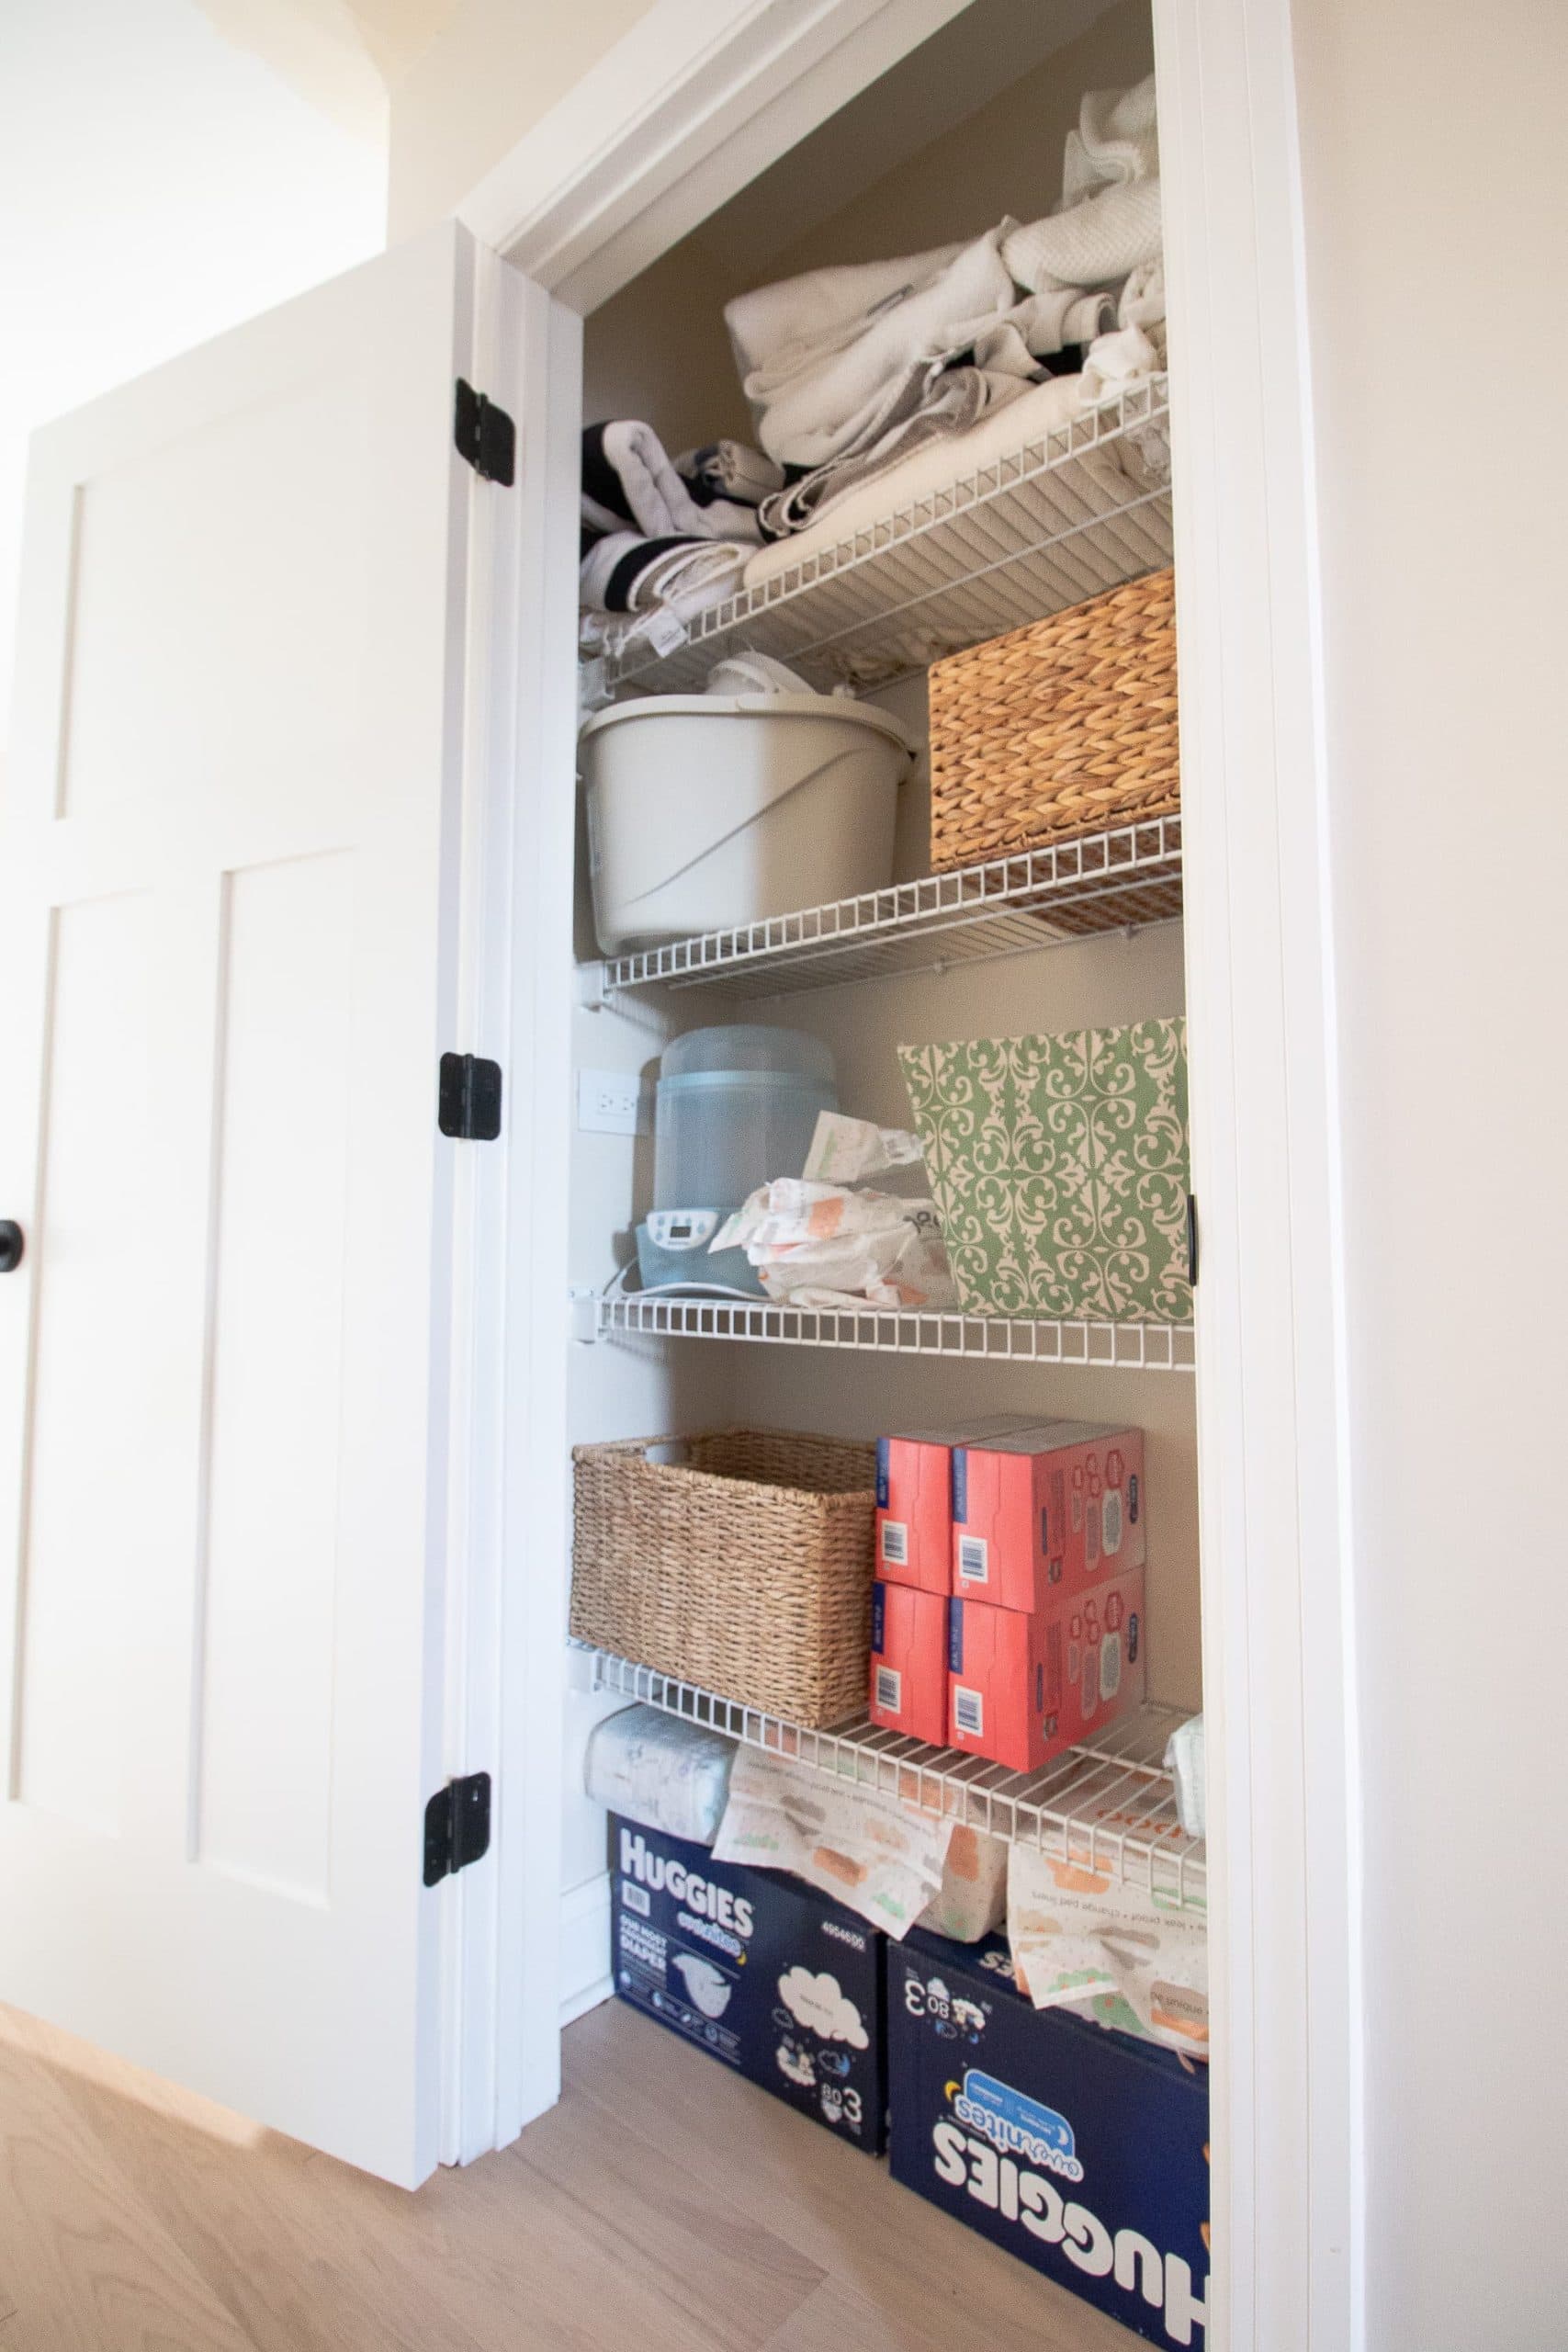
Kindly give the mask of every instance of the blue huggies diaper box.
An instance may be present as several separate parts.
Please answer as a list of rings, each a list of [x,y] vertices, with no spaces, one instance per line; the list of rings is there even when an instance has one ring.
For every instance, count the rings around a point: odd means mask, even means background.
[[[886,1938],[866,1922],[790,1876],[715,1860],[708,1849],[613,1816],[612,1924],[614,1981],[618,1996],[854,2144],[876,2154],[886,2144]]]
[[[1154,2344],[1201,2347],[1206,2341],[1209,2192],[1207,2070],[1058,2008],[1038,2011],[1016,1989],[1004,1938],[962,1947],[916,1928],[888,1953],[891,2167],[894,2177]]]

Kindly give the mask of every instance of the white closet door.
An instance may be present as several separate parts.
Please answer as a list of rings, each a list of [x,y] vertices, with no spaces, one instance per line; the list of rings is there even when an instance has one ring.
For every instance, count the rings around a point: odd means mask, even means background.
[[[443,1779],[445,1428],[455,1158],[486,1148],[437,1131],[437,1057],[453,1045],[467,553],[475,500],[516,494],[480,481],[453,448],[454,385],[470,346],[474,249],[449,227],[173,363],[43,433],[34,450],[15,739],[0,856],[0,1214],[23,1227],[26,1252],[0,1297],[0,1996],[367,2169],[412,2185],[435,2162],[442,2058],[437,1939],[450,1888],[423,1884],[423,1808]]]

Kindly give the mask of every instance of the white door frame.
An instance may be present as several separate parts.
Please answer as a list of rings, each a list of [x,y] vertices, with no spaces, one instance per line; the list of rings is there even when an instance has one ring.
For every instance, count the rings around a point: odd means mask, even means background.
[[[1359,1804],[1350,1613],[1336,1024],[1320,685],[1317,542],[1290,0],[1155,0],[1172,334],[1182,359],[1173,396],[1195,1175],[1204,1240],[1199,1324],[1203,1645],[1210,1743],[1215,2256],[1211,2343],[1233,2352],[1350,2352],[1361,2343]],[[478,235],[574,311],[594,308],[847,99],[960,10],[960,0],[660,0],[475,190],[460,212]],[[527,1396],[537,1435],[514,1453],[510,1520],[531,1523],[538,1563],[509,1656],[538,1696],[560,1628],[559,1574],[568,1526],[559,1372],[566,1302],[510,1277],[513,1411]],[[561,1043],[570,1001],[568,909],[539,909],[531,1014],[553,1038],[535,1106],[536,1217],[563,1204],[570,1107]],[[546,2104],[557,2077],[557,1977],[547,1967],[527,1985],[522,2041],[501,2070],[502,2138]],[[569,605],[578,356],[561,336],[553,425],[532,442]],[[544,1891],[561,1770],[558,1710],[547,1705],[525,1739],[533,1850],[502,1852],[502,1883]],[[567,807],[570,679],[536,670],[523,697],[524,727],[552,738],[556,799]],[[533,868],[559,874],[560,823]],[[523,1986],[519,1932],[501,1976]]]

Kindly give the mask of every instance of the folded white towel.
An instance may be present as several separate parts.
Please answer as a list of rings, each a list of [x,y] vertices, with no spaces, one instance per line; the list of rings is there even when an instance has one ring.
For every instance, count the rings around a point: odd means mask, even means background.
[[[1134,325],[1100,337],[1090,347],[1086,356],[1082,379],[1084,406],[1098,407],[1116,400],[1134,384],[1146,379],[1160,371],[1161,358],[1152,338]]]
[[[865,449],[923,406],[940,372],[1015,305],[1015,292],[1000,253],[1001,241],[1016,225],[1009,220],[967,244],[899,261],[818,272],[739,298],[725,311],[746,393],[753,407],[763,449],[782,464],[811,467]]]
[[[1068,133],[1065,148],[1062,209],[1068,209],[1100,187],[1159,175],[1155,75],[1126,90],[1087,93],[1081,102],[1078,128]]]
[[[623,420],[584,428],[581,456],[581,518],[588,527],[613,533],[631,528],[649,537],[675,536],[759,540],[761,536],[751,506],[719,498],[698,501],[670,460],[658,435],[646,422]]]
[[[590,612],[638,615],[661,605],[685,620],[739,589],[750,548],[741,542],[639,537],[636,533],[607,534],[588,548],[580,567],[580,604]]]
[[[1150,334],[1153,328],[1163,323],[1166,318],[1166,286],[1162,257],[1139,266],[1131,272],[1122,288],[1118,304],[1116,323],[1122,328],[1136,326]]]
[[[821,508],[810,528],[752,554],[745,569],[745,586],[755,587],[843,540],[1004,456],[1065,429],[1081,410],[1081,381],[1077,376],[1060,376],[1023,390],[1019,397],[993,410],[970,430],[932,437],[897,464],[852,487]],[[1086,461],[1098,459],[1124,494],[1124,481],[1112,452],[1085,451]]]
[[[1000,249],[1005,264],[1022,287],[1044,290],[1055,287],[1102,288],[1126,277],[1134,268],[1158,258],[1161,249],[1160,183],[1157,176],[1113,184],[1066,210],[1012,231]]]
[[[1015,401],[1027,387],[1023,377],[1003,370],[987,371],[972,368],[949,368],[939,375],[919,408],[886,430],[870,447],[829,460],[764,503],[760,514],[765,536],[781,538],[809,526],[822,507],[857,486],[886,474],[925,443],[965,432],[986,415]]]
[[[760,288],[731,300],[724,313],[741,377],[766,363],[778,363],[788,352],[810,353],[829,345],[837,349],[858,334],[868,317],[938,276],[966,249],[962,241],[914,257],[822,268]]]
[[[976,366],[987,371],[1013,373],[1032,381],[1039,377],[1038,359],[1058,354],[1070,345],[1089,344],[1116,322],[1115,303],[1104,292],[1081,293],[1069,287],[1032,294],[976,341],[974,353]]]

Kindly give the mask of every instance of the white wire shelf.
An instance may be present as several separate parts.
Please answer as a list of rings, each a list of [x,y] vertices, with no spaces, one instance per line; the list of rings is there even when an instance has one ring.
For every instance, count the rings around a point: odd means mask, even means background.
[[[1181,820],[1168,815],[741,926],[687,937],[591,967],[601,1000],[650,986],[720,988],[736,997],[776,996],[1025,953],[1097,933],[1170,921],[1181,912]]]
[[[784,659],[819,687],[877,683],[1082,601],[1172,560],[1168,380],[1161,375],[1132,387],[1116,400],[860,528],[695,617],[682,644],[660,657],[640,639],[606,657],[606,686],[674,692],[700,689],[725,640],[739,637],[747,650]]]
[[[1111,1878],[1145,1890],[1162,1903],[1195,1912],[1206,1909],[1206,1847],[1181,1830],[1171,1777],[1162,1764],[1167,1741],[1185,1713],[1151,1704],[1108,1728],[1103,1737],[1067,1751],[1039,1774],[1024,1776],[953,1749],[924,1746],[862,1718],[832,1731],[814,1731],[600,1650],[587,1649],[593,1690],[645,1703],[829,1775],[946,1815],[980,1831],[1031,1847],[1056,1859],[1078,1860]]]
[[[1194,1367],[1194,1332],[1191,1324],[1126,1323],[982,1317],[964,1313],[864,1308],[815,1309],[712,1297],[611,1293],[592,1302],[593,1337],[640,1335],[742,1341],[1077,1367],[1191,1373]]]

